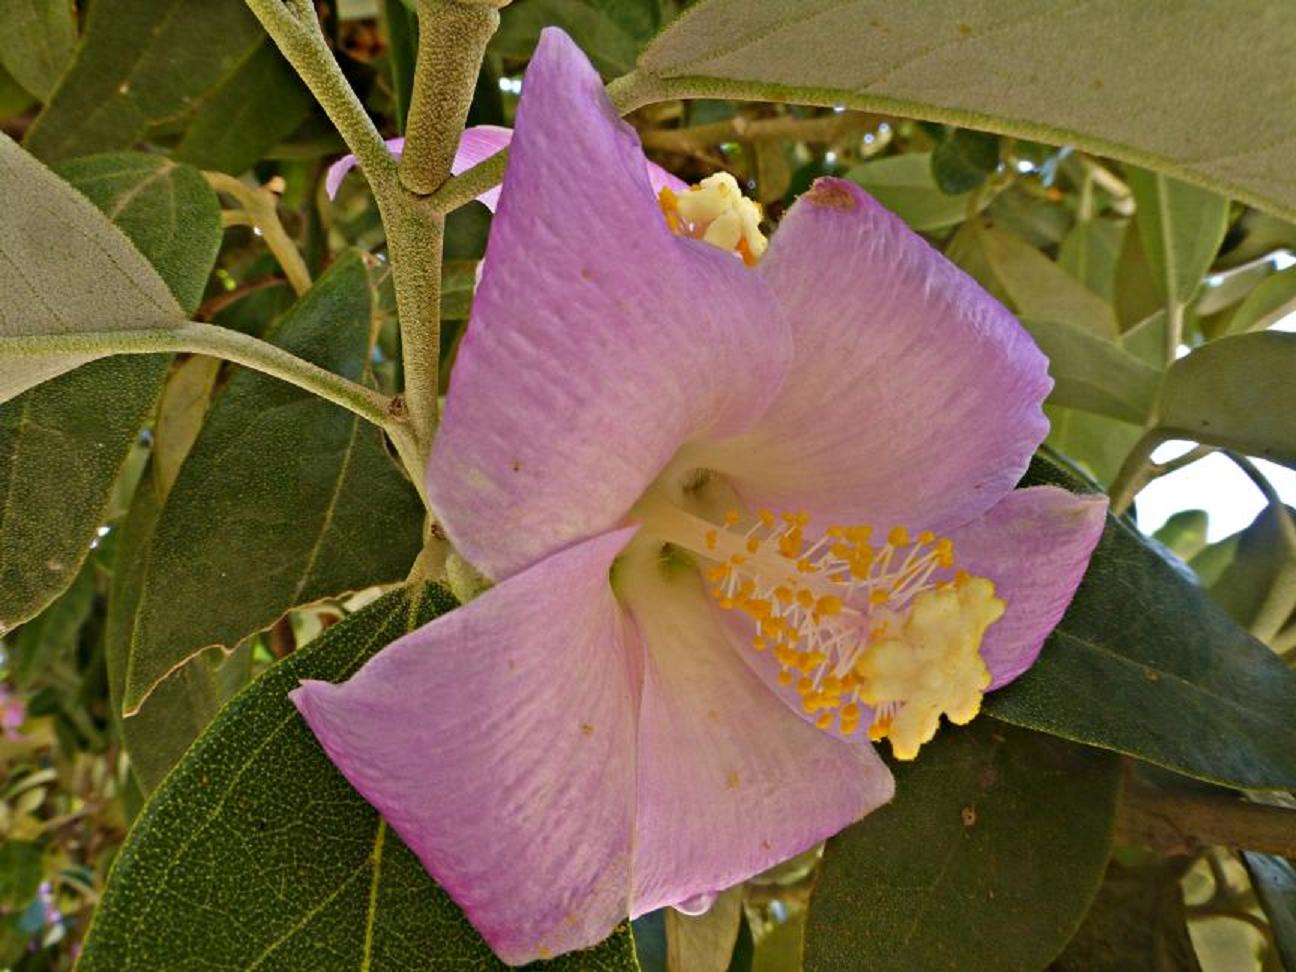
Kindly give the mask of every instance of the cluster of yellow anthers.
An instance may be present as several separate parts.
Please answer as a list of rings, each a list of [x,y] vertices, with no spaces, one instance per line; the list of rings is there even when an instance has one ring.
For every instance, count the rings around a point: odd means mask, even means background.
[[[762,212],[759,204],[743,196],[736,180],[729,173],[715,173],[678,195],[667,186],[660,190],[658,200],[669,227],[673,233],[699,239],[725,250],[738,253],[746,265],[753,266],[766,250],[767,240],[759,228]]]
[[[750,644],[757,652],[771,651],[780,668],[779,682],[794,687],[819,728],[850,734],[859,729],[865,705],[874,713],[868,731],[871,740],[889,739],[896,757],[909,760],[935,732],[942,714],[960,725],[975,717],[990,677],[978,650],[986,628],[1001,616],[1005,606],[989,580],[954,570],[954,542],[925,531],[912,538],[903,526],[890,530],[882,543],[873,546],[870,526],[831,526],[812,544],[806,544],[807,514],[762,512],[743,530],[737,510],[726,514],[724,526],[711,528],[705,535],[706,555],[716,562],[705,573],[720,608],[749,614],[756,628]]]

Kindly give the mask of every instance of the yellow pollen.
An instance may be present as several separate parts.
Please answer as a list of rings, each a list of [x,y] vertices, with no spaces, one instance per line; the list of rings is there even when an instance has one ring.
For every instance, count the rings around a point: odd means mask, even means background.
[[[895,526],[888,534],[887,540],[890,545],[894,547],[903,547],[909,545],[909,537],[908,532],[903,526]]]
[[[746,548],[749,554],[756,554],[760,548],[760,541],[753,537],[746,542]]]
[[[831,728],[834,721],[834,717],[832,713],[825,713],[820,715],[816,721],[816,727],[822,730],[827,730]]]
[[[779,672],[778,678],[779,684],[786,686],[791,684],[793,676],[790,671],[784,670]]]

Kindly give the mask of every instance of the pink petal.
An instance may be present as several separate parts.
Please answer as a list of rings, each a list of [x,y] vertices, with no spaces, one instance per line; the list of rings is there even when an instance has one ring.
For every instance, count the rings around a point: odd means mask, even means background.
[[[795,358],[784,387],[757,430],[714,448],[708,463],[731,475],[752,505],[808,510],[817,520],[941,530],[961,524],[989,508],[1016,483],[1048,427],[1040,406],[1051,385],[1046,360],[1014,317],[968,277],[853,183],[823,178],[793,206],[774,235],[760,268],[793,326]]]
[[[305,681],[292,698],[340,771],[377,808],[500,956],[512,964],[594,944],[607,936],[628,911],[639,643],[609,590],[609,566],[634,531],[607,534],[556,555],[387,647],[344,685]]]
[[[736,434],[762,413],[780,381],[791,349],[786,325],[760,277],[727,252],[670,234],[654,197],[637,137],[617,116],[593,68],[565,34],[545,30],[526,76],[500,207],[494,222],[471,321],[458,353],[445,413],[429,467],[428,496],[457,549],[492,578],[505,577],[554,550],[617,525],[686,439]]]
[[[1060,621],[1087,568],[1091,554],[1105,528],[1107,497],[1099,495],[1076,495],[1056,487],[1042,486],[1012,491],[982,516],[952,532],[957,566],[973,574],[990,578],[996,585],[996,594],[1007,602],[1005,614],[987,630],[981,651],[992,676],[991,691],[1015,679],[1033,664],[1047,636]]]
[[[820,842],[889,800],[895,787],[890,773],[870,746],[848,745],[806,723],[778,701],[736,654],[745,649],[731,638],[692,574],[665,580],[647,575],[623,586],[646,649],[639,736],[638,778],[639,782],[632,916],[678,902],[688,906],[696,896],[735,884]]]
[[[498,126],[484,125],[467,128],[463,133],[451,169],[452,174],[457,175],[473,167],[508,146],[513,130]],[[325,187],[329,199],[335,199],[345,175],[357,165],[356,156],[348,154],[332,164],[326,172]],[[687,183],[652,162],[647,162],[648,176],[654,195],[666,186],[675,191],[682,191],[687,188]],[[476,198],[493,212],[497,207],[501,189],[497,185]],[[403,153],[404,138],[393,138],[385,143],[395,158],[399,159]]]

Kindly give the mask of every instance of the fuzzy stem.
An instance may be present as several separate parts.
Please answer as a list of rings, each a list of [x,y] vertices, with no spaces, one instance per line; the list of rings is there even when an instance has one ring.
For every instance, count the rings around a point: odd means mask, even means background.
[[[1133,447],[1118,472],[1109,490],[1112,512],[1119,516],[1129,508],[1135,496],[1153,476],[1150,459],[1152,453],[1164,440],[1164,435],[1155,430],[1148,430]]]
[[[378,131],[343,74],[320,29],[312,3],[307,0],[244,0],[323,108],[353,153],[380,203],[391,197],[397,185],[397,168]]]
[[[284,380],[345,408],[383,428],[396,431],[401,423],[391,410],[391,400],[378,392],[319,367],[267,342],[228,328],[200,322],[185,322],[174,328],[127,329],[102,332],[62,333],[0,337],[0,359],[33,356],[65,355],[101,357],[116,354],[138,354],[176,352],[203,354],[232,361]]]
[[[1145,846],[1166,854],[1190,854],[1211,846],[1226,846],[1285,856],[1296,856],[1296,811],[1244,801],[1238,798],[1212,795],[1170,793],[1139,786],[1128,786],[1125,792],[1118,819],[1118,832],[1123,840]]]
[[[298,248],[284,228],[278,216],[276,195],[265,189],[253,187],[230,175],[220,172],[204,172],[204,176],[213,189],[233,198],[243,207],[240,215],[245,215],[254,227],[260,231],[262,238],[280,265],[289,283],[299,297],[311,287],[310,273]]]
[[[411,101],[405,132],[406,141],[399,169],[400,182],[408,191],[425,196],[436,190],[450,175],[451,164],[469,111],[487,43],[499,25],[499,14],[494,5],[456,0],[418,0],[419,47]]]

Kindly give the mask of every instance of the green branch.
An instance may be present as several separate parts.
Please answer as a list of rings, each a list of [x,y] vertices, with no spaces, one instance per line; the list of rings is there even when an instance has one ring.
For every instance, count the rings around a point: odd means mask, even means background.
[[[278,216],[276,196],[268,190],[251,186],[232,176],[221,172],[208,171],[203,173],[208,183],[217,191],[235,199],[251,224],[259,230],[264,241],[280,265],[290,285],[299,297],[311,287],[311,276],[300,251],[284,228]]]
[[[231,329],[206,323],[186,322],[174,328],[128,329],[100,332],[60,333],[0,337],[0,359],[64,355],[101,357],[117,354],[139,354],[177,352],[203,354],[236,362],[288,382],[336,404],[395,434],[400,432],[400,418],[393,412],[391,400],[378,392],[319,367],[269,343]]]

